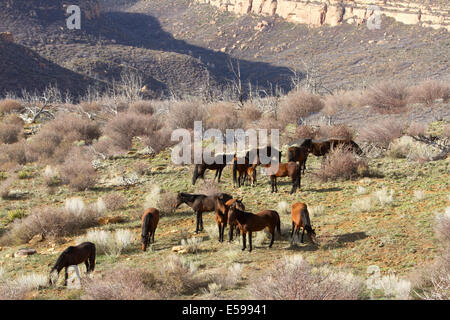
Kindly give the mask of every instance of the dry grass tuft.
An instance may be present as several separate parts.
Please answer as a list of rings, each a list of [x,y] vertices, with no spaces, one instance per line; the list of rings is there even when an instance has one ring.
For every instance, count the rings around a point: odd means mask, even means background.
[[[88,300],[145,300],[162,299],[156,287],[156,281],[154,275],[149,271],[142,269],[135,269],[124,267],[119,267],[115,269],[106,271],[101,278],[89,279],[83,281],[83,287],[85,294],[82,298]]]
[[[262,277],[254,281],[250,287],[250,292],[253,298],[267,300],[352,300],[357,299],[361,296],[363,288],[362,282],[357,278],[350,274],[332,271],[326,268],[315,268],[299,255],[295,255],[284,259],[275,264],[275,266]]]
[[[331,151],[322,163],[320,168],[316,174],[320,181],[325,181],[342,179],[345,180],[352,179],[359,176],[363,176],[368,170],[368,165],[366,161],[358,158],[355,154],[345,148],[341,147],[338,147]]]

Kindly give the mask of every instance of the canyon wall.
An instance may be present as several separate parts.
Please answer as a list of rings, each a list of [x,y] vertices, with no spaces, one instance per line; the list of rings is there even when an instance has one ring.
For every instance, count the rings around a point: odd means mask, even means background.
[[[273,16],[275,14],[293,23],[301,23],[316,26],[326,25],[335,26],[342,23],[357,24],[365,23],[374,12],[369,6],[374,5],[379,7],[382,14],[393,18],[397,21],[406,24],[416,24],[426,27],[431,27],[436,29],[443,28],[450,32],[450,2],[446,1],[438,2],[441,4],[423,4],[427,1],[389,0],[326,0],[322,1],[318,0],[273,0],[195,0],[196,2],[209,4],[220,8],[221,10],[233,12],[237,14],[246,14],[251,12],[257,14]]]

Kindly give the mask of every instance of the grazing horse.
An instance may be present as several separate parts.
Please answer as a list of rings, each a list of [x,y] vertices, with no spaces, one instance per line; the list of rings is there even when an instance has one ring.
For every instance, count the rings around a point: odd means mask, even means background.
[[[250,165],[247,157],[242,158],[238,159],[235,153],[233,160],[232,168],[233,176],[233,183],[235,187],[237,183],[239,187],[244,184],[246,180],[250,180],[252,187],[256,182],[256,165]],[[239,177],[237,176],[239,173]]]
[[[227,164],[226,160],[226,156],[227,155],[224,154],[220,155],[216,155],[214,163],[210,164],[205,163],[203,159],[201,164],[196,164],[194,168],[193,178],[192,180],[192,184],[195,185],[197,179],[200,178],[204,179],[204,175],[207,169],[212,170],[216,170],[214,181],[217,177],[220,184],[220,180],[223,169],[225,168]]]
[[[84,262],[86,266],[87,273],[94,271],[95,266],[96,248],[94,243],[88,242],[84,242],[76,246],[70,246],[61,253],[52,269],[51,268],[49,279],[49,284],[52,286],[54,282],[51,277],[52,273],[56,270],[59,277],[60,271],[65,267],[65,280],[64,285],[67,286],[68,272],[68,267],[72,265],[77,265]]]
[[[272,188],[271,192],[277,192],[277,180],[276,182],[277,177],[290,177],[292,182],[292,188],[290,194],[296,193],[297,188],[300,188],[301,180],[301,172],[300,165],[297,163],[292,161],[287,163],[278,163],[278,168],[276,171],[270,164],[262,166],[266,168],[266,174],[270,177],[271,183],[271,188]]]
[[[154,243],[154,239],[155,231],[157,227],[159,220],[160,216],[159,211],[155,208],[149,208],[144,211],[142,218],[142,228],[141,237],[142,251],[146,251],[147,247],[148,247],[149,243]]]
[[[297,202],[292,205],[291,217],[292,221],[291,242],[291,245],[294,241],[294,235],[297,234],[297,238],[299,238],[299,232],[301,227],[303,230],[301,237],[301,243],[303,243],[303,239],[305,231],[306,230],[309,238],[312,243],[316,243],[316,234],[314,229],[312,228],[309,215],[306,204],[299,202]]]
[[[218,196],[222,196],[225,202],[233,198],[231,195],[223,193],[219,193],[209,196],[201,194],[177,193],[177,201],[174,208],[178,208],[183,203],[187,205],[193,209],[196,214],[196,228],[195,233],[197,234],[198,232],[203,230],[203,224],[202,213],[207,212],[216,211],[216,200]]]
[[[227,225],[228,219],[228,212],[231,205],[236,204],[236,207],[240,210],[245,210],[245,207],[241,200],[235,199],[231,199],[225,202],[223,195],[219,195],[216,200],[216,206],[215,217],[219,230],[219,242],[223,242],[224,238],[224,231]],[[231,242],[233,237],[232,236],[233,231],[237,225],[230,225],[229,242]]]
[[[299,162],[300,166],[303,170],[303,174],[305,173],[306,165],[307,158],[312,149],[312,139],[304,139],[302,143],[298,146],[291,146],[288,150],[288,162],[292,161]]]
[[[252,252],[252,232],[260,231],[267,228],[271,235],[271,241],[269,247],[270,249],[273,245],[275,234],[275,228],[281,236],[280,219],[279,215],[276,211],[270,210],[265,210],[255,214],[248,212],[243,211],[236,208],[236,204],[232,204],[229,209],[228,223],[231,225],[236,223],[242,233],[243,241],[243,246],[242,251],[246,250],[246,235],[248,232],[249,238],[249,251]]]

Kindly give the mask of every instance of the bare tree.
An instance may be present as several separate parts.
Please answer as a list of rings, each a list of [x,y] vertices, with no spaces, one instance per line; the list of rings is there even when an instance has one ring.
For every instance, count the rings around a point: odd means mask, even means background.
[[[244,92],[242,82],[240,64],[239,60],[235,59],[234,58],[234,63],[230,57],[228,59],[228,66],[233,75],[234,79],[230,80],[228,80],[232,85],[238,94],[239,104],[242,109],[243,106]],[[236,62],[236,68],[234,65]]]

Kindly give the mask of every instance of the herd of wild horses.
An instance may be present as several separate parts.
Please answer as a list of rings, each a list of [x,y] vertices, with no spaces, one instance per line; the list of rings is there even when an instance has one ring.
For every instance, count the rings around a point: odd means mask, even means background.
[[[362,151],[353,140],[333,139],[320,140],[305,139],[293,142],[288,150],[288,163],[281,163],[281,152],[270,146],[258,149],[254,152],[249,151],[240,162],[235,154],[232,164],[234,185],[239,187],[248,180],[253,186],[256,182],[256,168],[259,164],[264,168],[271,181],[272,192],[277,192],[276,177],[289,177],[292,182],[291,195],[300,187],[301,172],[305,173],[307,156],[311,153],[316,156],[324,156],[333,148],[341,145],[360,155]],[[226,193],[217,193],[212,195],[181,193],[177,194],[175,209],[184,204],[193,209],[196,215],[196,225],[195,234],[203,230],[202,212],[214,212],[219,232],[219,242],[223,242],[225,229],[229,224],[229,242],[233,241],[233,234],[242,234],[243,245],[242,250],[246,249],[248,235],[249,251],[252,251],[252,233],[267,229],[271,235],[269,248],[272,247],[275,237],[275,230],[281,235],[279,214],[273,210],[264,210],[257,213],[248,212],[241,200],[237,199]],[[87,241],[77,246],[71,246],[62,252],[50,272],[49,283],[54,284],[51,276],[54,271],[58,273],[65,267],[65,285],[67,284],[68,272],[68,266],[77,265],[84,262],[88,273],[93,271],[95,266],[95,244]],[[299,232],[303,229],[301,240],[302,244],[305,232],[312,243],[317,243],[315,231],[312,227],[306,203],[297,202],[292,205],[291,212],[292,227],[291,234],[291,244],[294,240],[295,235],[300,238]],[[144,211],[142,218],[141,247],[145,252],[149,244],[154,242],[155,233],[160,217],[159,210],[155,208],[149,208]],[[194,185],[199,177],[204,179],[205,170],[216,170],[215,178],[220,182],[222,172],[227,164],[225,155],[221,155],[218,163],[208,164],[204,163],[195,165],[192,182]],[[278,167],[275,171],[270,164],[262,164],[260,160],[261,151],[270,158],[276,157],[278,161]]]

